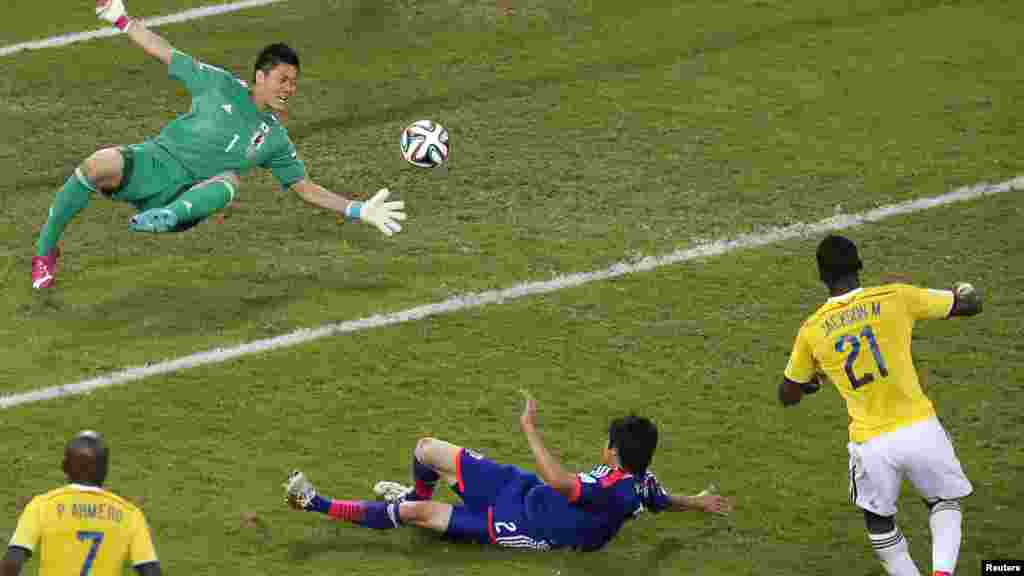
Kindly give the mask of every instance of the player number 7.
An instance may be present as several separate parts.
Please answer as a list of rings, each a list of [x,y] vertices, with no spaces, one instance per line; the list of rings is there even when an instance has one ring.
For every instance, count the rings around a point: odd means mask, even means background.
[[[846,334],[839,337],[836,342],[835,348],[837,352],[842,353],[848,344],[850,350],[845,363],[845,371],[854,390],[874,381],[874,373],[866,372],[862,377],[858,378],[853,371],[853,365],[860,353],[860,340],[857,336]],[[878,346],[872,327],[867,325],[858,336],[867,340],[879,370],[881,377],[887,377],[888,373],[885,361]]]
[[[83,531],[78,531],[77,536],[79,541],[93,540],[79,576],[89,576],[91,569],[101,543],[104,537],[103,532]]]

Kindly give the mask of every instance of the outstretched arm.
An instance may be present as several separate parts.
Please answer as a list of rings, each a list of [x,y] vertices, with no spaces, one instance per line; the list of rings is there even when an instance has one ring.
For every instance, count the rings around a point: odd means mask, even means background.
[[[161,61],[166,65],[170,64],[173,47],[162,37],[150,31],[141,21],[131,19],[127,14],[124,0],[98,0],[96,7],[97,16],[121,30],[126,32],[128,36],[148,54]]]
[[[161,61],[166,65],[170,65],[173,48],[167,40],[149,30],[141,21],[133,20],[127,30],[128,36],[148,54]]]
[[[734,498],[721,496],[706,490],[694,496],[668,495],[671,502],[671,511],[677,511],[700,510],[709,513],[724,515],[728,515],[734,508]]]
[[[303,200],[311,204],[346,215],[346,212],[353,203],[353,201],[330,191],[318,184],[308,179],[304,179],[290,186]]]
[[[362,220],[377,227],[385,235],[390,236],[402,229],[397,221],[407,219],[404,210],[404,201],[386,201],[390,193],[387,189],[381,189],[367,202],[349,200],[330,191],[307,178],[290,186],[294,191],[307,202],[336,212],[348,218]]]
[[[524,411],[520,419],[521,428],[526,436],[537,466],[538,474],[545,483],[558,492],[572,500],[576,497],[577,479],[576,475],[567,472],[556,458],[546,449],[535,427],[534,418],[536,410],[536,403],[527,391],[523,391],[526,401]]]

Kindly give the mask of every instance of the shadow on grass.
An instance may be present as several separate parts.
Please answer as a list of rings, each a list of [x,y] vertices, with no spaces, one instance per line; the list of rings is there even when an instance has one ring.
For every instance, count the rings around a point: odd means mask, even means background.
[[[413,556],[422,558],[425,565],[440,566],[455,560],[462,564],[482,561],[496,550],[469,543],[452,542],[437,534],[413,528],[397,531],[373,531],[340,523],[331,523],[311,528],[301,538],[288,544],[289,560],[297,562],[307,561],[326,553],[356,553],[360,555]]]
[[[331,553],[350,553],[362,556],[402,556],[416,559],[427,573],[443,574],[472,566],[493,563],[497,565],[514,563],[523,568],[535,567],[547,573],[566,576],[585,575],[618,575],[627,576],[659,574],[667,561],[687,546],[681,538],[669,537],[647,546],[642,543],[640,547],[646,551],[636,555],[636,546],[613,541],[605,550],[589,553],[562,550],[547,552],[508,549],[463,542],[455,542],[429,532],[419,531],[402,535],[393,533],[373,533],[368,539],[361,529],[331,524],[324,527],[312,529],[307,539],[292,541],[288,547],[289,560],[295,562],[309,561],[319,555]],[[616,545],[630,547],[630,554],[616,554]]]
[[[61,323],[78,322],[88,325],[80,327],[84,333],[114,329],[123,337],[138,332],[151,338],[164,335],[227,330],[251,325],[255,328],[264,327],[270,332],[288,329],[288,320],[281,317],[281,312],[294,302],[310,300],[315,292],[351,294],[354,299],[362,299],[367,294],[379,294],[403,289],[403,284],[392,280],[379,281],[338,275],[312,275],[299,272],[283,274],[275,273],[271,278],[258,270],[231,276],[182,282],[182,275],[170,273],[160,284],[145,282],[115,286],[109,295],[93,302],[73,305],[66,303],[59,293],[49,294],[29,304],[18,307],[17,314],[39,318],[59,315]]]

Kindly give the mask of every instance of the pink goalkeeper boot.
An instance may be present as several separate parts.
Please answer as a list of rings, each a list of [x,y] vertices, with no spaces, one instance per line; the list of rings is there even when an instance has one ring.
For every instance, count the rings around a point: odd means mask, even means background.
[[[45,256],[35,256],[32,260],[32,274],[33,288],[38,290],[51,287],[55,282],[55,276],[57,265],[57,261],[60,251],[58,247]]]

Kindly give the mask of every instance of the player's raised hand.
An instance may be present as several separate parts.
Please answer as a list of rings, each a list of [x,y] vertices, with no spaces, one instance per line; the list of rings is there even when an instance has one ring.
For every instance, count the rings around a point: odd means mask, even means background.
[[[125,30],[130,22],[126,12],[124,0],[97,0],[96,5],[96,13],[99,18],[110,23],[121,30]]]
[[[524,410],[520,418],[520,423],[523,430],[533,429],[535,423],[534,421],[536,410],[536,402],[530,393],[526,389],[521,389],[520,391],[525,400]]]
[[[406,219],[403,201],[386,201],[390,194],[389,190],[385,188],[380,190],[369,200],[362,204],[358,214],[359,219],[375,226],[385,235],[391,236],[403,228],[397,221]]]

